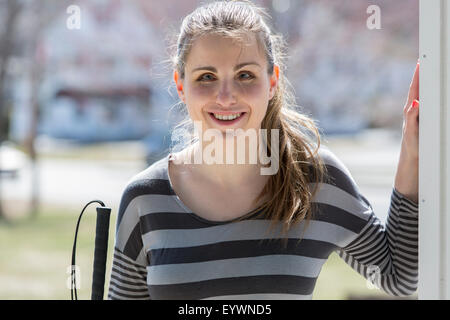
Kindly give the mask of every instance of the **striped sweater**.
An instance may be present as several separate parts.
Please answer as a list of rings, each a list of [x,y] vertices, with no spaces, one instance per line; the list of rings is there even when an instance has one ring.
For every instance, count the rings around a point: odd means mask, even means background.
[[[349,266],[388,294],[398,296],[412,295],[416,290],[418,283],[418,205],[406,198],[393,187],[391,195],[389,213],[384,225],[375,214],[369,202],[360,192],[348,169],[330,150],[322,146],[319,153],[326,165],[330,179],[320,183],[320,189],[312,201],[317,204],[314,216],[307,227],[301,222],[289,230],[287,246],[281,243],[281,223],[275,232],[279,237],[267,232],[270,222],[259,215],[259,211],[249,212],[242,221],[209,221],[197,215],[187,208],[173,190],[168,175],[169,154],[132,178],[128,183],[122,195],[117,218],[116,233],[108,299],[177,299],[182,300],[205,299],[311,299],[317,278],[323,265],[332,252],[336,252]]]

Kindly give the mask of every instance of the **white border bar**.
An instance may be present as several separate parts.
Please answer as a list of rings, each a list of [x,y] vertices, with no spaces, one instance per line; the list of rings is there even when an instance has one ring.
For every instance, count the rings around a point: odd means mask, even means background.
[[[450,198],[450,182],[448,176],[450,153],[448,145],[450,140],[449,133],[450,118],[448,96],[450,92],[450,85],[446,78],[450,73],[449,59],[447,57],[449,50],[450,25],[448,20],[450,16],[450,4],[445,0],[420,0],[420,24],[419,38],[420,50],[420,130],[419,137],[420,141],[419,180],[419,299],[449,299],[450,253],[449,249],[450,215],[448,202]]]
[[[444,87],[445,93],[445,104],[443,107],[443,112],[442,116],[444,128],[442,145],[444,146],[445,158],[441,160],[444,165],[444,171],[441,180],[443,184],[443,194],[445,201],[446,231],[446,236],[444,244],[446,252],[446,265],[445,299],[450,299],[450,79],[450,57],[448,56],[450,53],[450,3],[446,0],[444,0],[445,20],[443,38],[445,42],[445,47],[443,65],[445,72],[446,70]]]

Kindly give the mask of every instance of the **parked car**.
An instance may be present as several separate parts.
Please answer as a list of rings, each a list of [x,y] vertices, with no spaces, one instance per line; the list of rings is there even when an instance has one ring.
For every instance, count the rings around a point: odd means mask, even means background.
[[[18,149],[14,144],[8,141],[4,141],[0,146],[0,175],[2,178],[7,177],[12,179],[17,178],[20,171],[26,164],[27,160],[27,155],[23,152]]]

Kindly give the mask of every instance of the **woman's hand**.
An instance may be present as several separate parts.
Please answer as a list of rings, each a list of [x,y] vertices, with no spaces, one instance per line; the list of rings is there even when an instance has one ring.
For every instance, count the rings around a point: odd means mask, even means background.
[[[403,109],[403,116],[404,116],[400,157],[397,169],[397,173],[395,179],[395,188],[403,195],[417,204],[418,202],[418,170],[419,148],[419,61],[416,66],[416,67],[410,87],[407,101]]]
[[[419,137],[419,61],[416,66],[416,67],[412,81],[410,87],[407,101],[403,109],[404,120],[403,124],[402,147],[402,152],[405,151],[406,155],[410,158],[414,159],[418,159]]]

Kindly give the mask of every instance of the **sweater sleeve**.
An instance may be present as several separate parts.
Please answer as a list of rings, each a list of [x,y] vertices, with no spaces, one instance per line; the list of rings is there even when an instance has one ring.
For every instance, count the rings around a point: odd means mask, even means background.
[[[390,295],[397,296],[406,296],[411,295],[417,290],[418,284],[418,205],[404,196],[393,187],[388,216],[384,226],[373,212],[372,208],[366,198],[360,194],[360,197],[370,209],[370,216],[367,223],[353,241],[344,247],[337,250],[337,254],[351,267],[367,279],[375,286]]]
[[[139,208],[136,188],[136,184],[129,184],[122,196],[117,219],[114,252],[112,263],[111,277],[109,283],[108,300],[144,299],[146,300],[150,299],[146,280],[147,274],[145,252],[143,246],[139,216]]]

